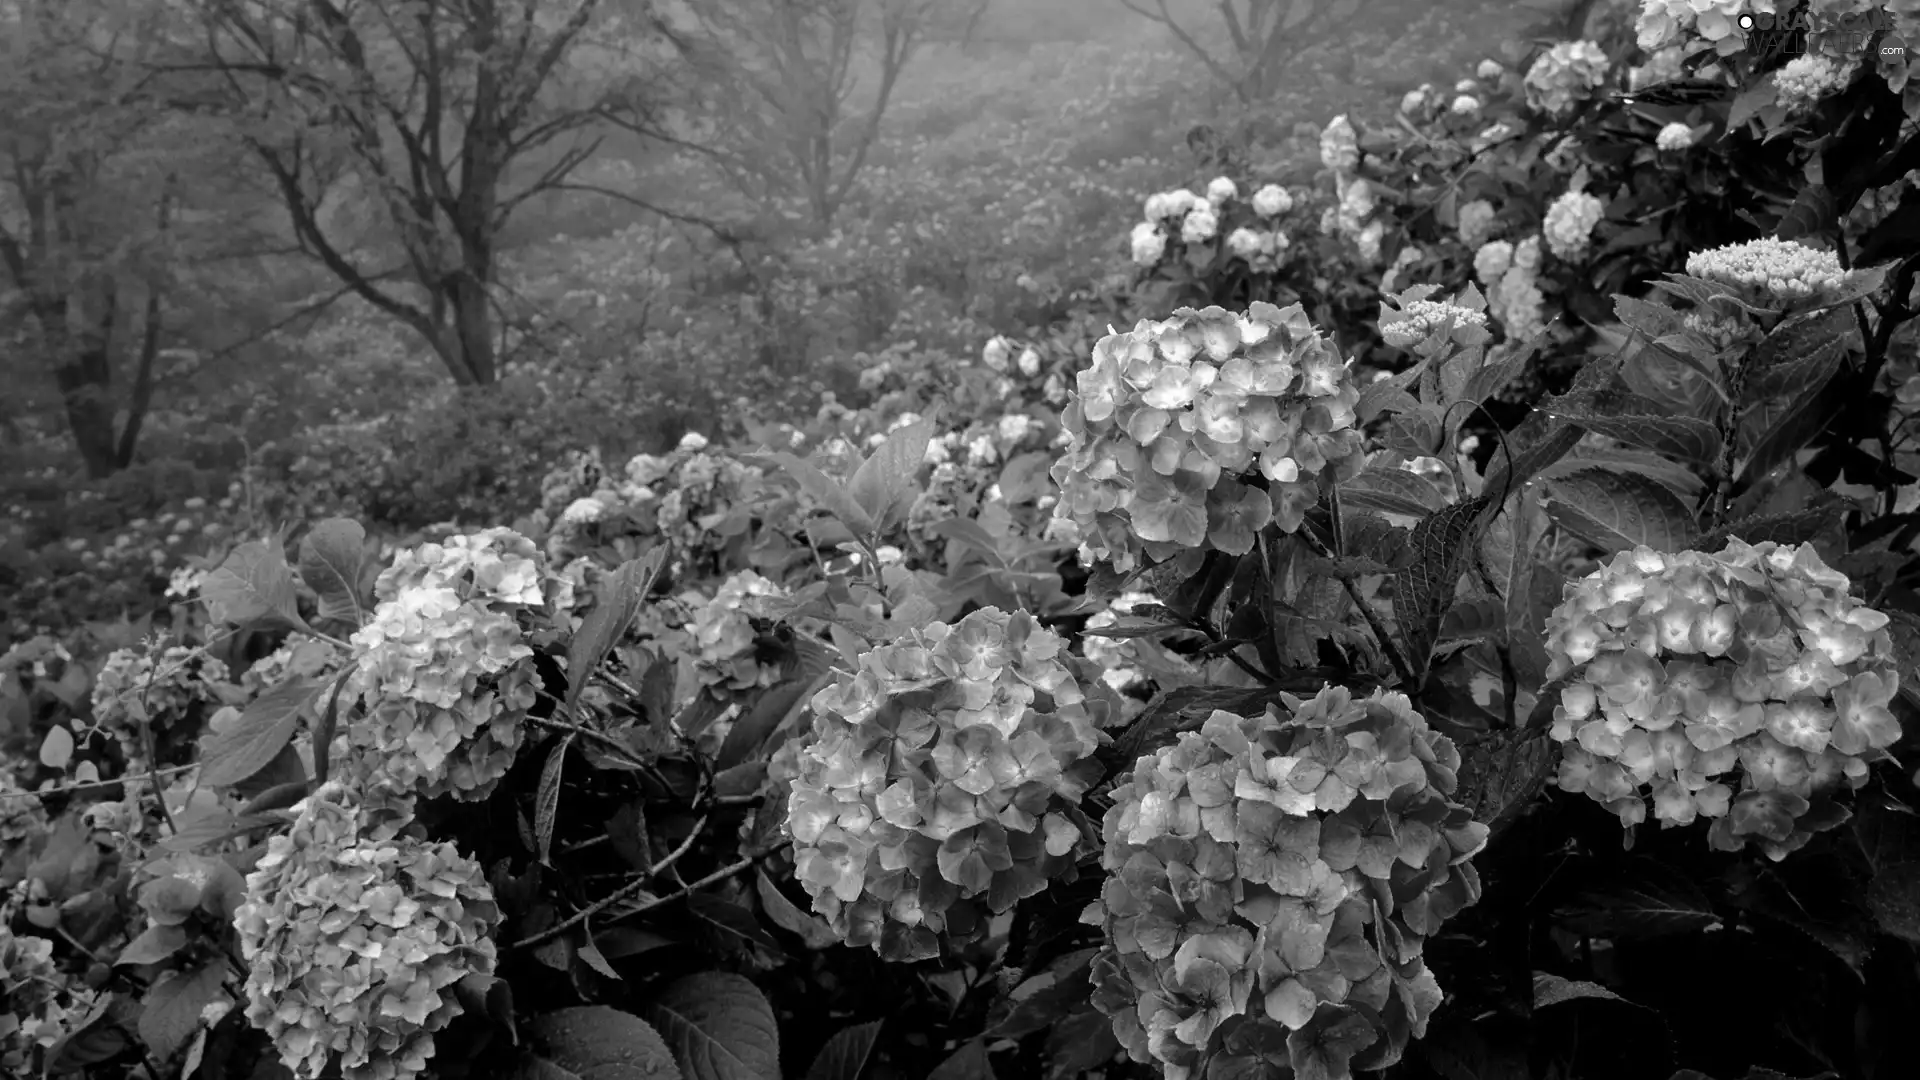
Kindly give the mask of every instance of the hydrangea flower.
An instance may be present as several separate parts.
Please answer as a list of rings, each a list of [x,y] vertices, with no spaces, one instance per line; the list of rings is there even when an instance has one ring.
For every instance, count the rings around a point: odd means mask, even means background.
[[[1422,86],[1406,92],[1403,96],[1399,108],[1402,113],[1418,115],[1428,103],[1431,86]]]
[[[1838,789],[1864,784],[1869,767],[1902,733],[1888,706],[1899,685],[1885,614],[1853,601],[1846,576],[1825,566],[1813,547],[1732,541],[1722,552],[1662,554],[1645,547],[1622,553],[1580,581],[1569,583],[1547,624],[1548,678],[1573,677],[1556,709],[1552,735],[1564,745],[1557,785],[1601,801],[1629,826],[1645,820],[1649,798],[1655,819],[1675,826],[1712,818],[1709,840],[1714,849],[1737,850],[1751,841],[1777,861],[1839,819],[1821,814],[1814,804]]]
[[[533,542],[507,528],[494,528],[399,552],[375,582],[377,608],[371,621],[352,636],[357,668],[347,689],[366,706],[344,731],[350,753],[370,764],[382,781],[400,791],[431,797],[449,793],[464,799],[486,798],[510,766],[523,740],[525,712],[535,703],[537,682],[525,633],[534,621],[571,608],[572,583],[546,574]]]
[[[1256,214],[1265,217],[1277,216],[1292,210],[1294,203],[1291,194],[1283,187],[1277,184],[1268,184],[1258,190],[1251,201]]]
[[[1481,101],[1476,97],[1469,94],[1460,94],[1453,99],[1449,107],[1452,114],[1462,117],[1471,117],[1477,115],[1481,108]]]
[[[1545,329],[1544,307],[1545,299],[1534,273],[1521,267],[1516,263],[1515,267],[1496,281],[1488,294],[1489,308],[1502,325],[1509,341],[1521,341],[1531,338]]]
[[[1494,240],[1481,244],[1474,257],[1475,278],[1482,284],[1490,287],[1503,276],[1512,265],[1514,245],[1508,241]]]
[[[1462,243],[1470,248],[1478,249],[1488,242],[1495,228],[1497,212],[1490,202],[1484,199],[1475,199],[1459,207],[1456,213],[1457,233]]]
[[[1845,87],[1859,70],[1857,63],[1820,54],[1809,53],[1794,58],[1773,74],[1777,103],[1790,113],[1806,112],[1821,98]]]
[[[1655,143],[1657,150],[1664,152],[1679,152],[1691,148],[1696,140],[1693,129],[1685,123],[1676,121],[1663,126],[1656,136]]]
[[[1004,336],[995,336],[987,342],[982,351],[982,363],[991,370],[998,372],[1005,371],[1011,359],[1013,343]]]
[[[1808,301],[1835,294],[1845,286],[1849,274],[1841,268],[1837,255],[1792,241],[1770,237],[1689,254],[1686,266],[1687,275],[1735,288],[1754,306]]]
[[[112,734],[129,761],[144,760],[145,748],[139,731],[148,724],[167,729],[184,719],[195,704],[211,705],[221,702],[220,690],[229,682],[229,671],[223,662],[192,646],[169,646],[156,656],[144,648],[118,649],[110,653],[94,681],[91,693],[92,728]]]
[[[1031,378],[1037,377],[1042,367],[1042,359],[1038,351],[1030,346],[1022,351],[1015,364],[1022,377]]]
[[[334,781],[296,806],[292,830],[274,837],[247,881],[247,898],[234,915],[242,957],[248,968],[246,1016],[253,1025],[265,1031],[297,1080],[317,1080],[335,1067],[346,1080],[409,1080],[425,1071],[434,1052],[433,1036],[462,1010],[451,987],[467,974],[493,972],[496,948],[489,936],[500,917],[481,867],[448,844],[395,835],[369,811],[353,803],[345,786]]]
[[[1210,181],[1206,190],[1207,201],[1216,207],[1238,196],[1238,187],[1230,177],[1220,176]]]
[[[1150,222],[1143,221],[1135,225],[1130,237],[1130,254],[1135,265],[1150,266],[1155,264],[1163,257],[1168,240],[1167,234],[1160,226]]]
[[[603,501],[592,496],[587,496],[575,500],[569,504],[560,516],[560,524],[564,526],[579,527],[602,520],[607,514],[607,506]]]
[[[801,749],[788,803],[797,877],[814,899],[814,907],[849,945],[872,947],[887,959],[912,960],[938,955],[941,940],[965,941],[984,933],[989,917],[1046,888],[1049,880],[1071,873],[1087,841],[1073,809],[1101,772],[1092,756],[1116,707],[1106,694],[1091,699],[1067,660],[1064,642],[1024,613],[984,607],[953,624],[935,622],[860,655],[857,673],[844,673],[812,699],[813,726]]]
[[[1386,229],[1384,223],[1376,220],[1368,223],[1355,238],[1356,248],[1361,259],[1368,263],[1375,263],[1381,258]]]
[[[9,1075],[26,1076],[38,1073],[36,1049],[51,1044],[59,1035],[57,1023],[44,1042],[40,1037],[48,1007],[57,1008],[58,989],[64,982],[52,958],[53,941],[37,936],[20,936],[4,925],[0,925],[0,998],[5,1000],[15,1024],[0,1024],[0,1067]]]
[[[1476,68],[1476,76],[1482,80],[1493,81],[1502,78],[1505,73],[1505,69],[1498,61],[1491,59],[1483,59]]]
[[[1529,108],[1554,116],[1565,114],[1604,83],[1612,63],[1598,45],[1590,41],[1558,42],[1534,62],[1523,79]]]
[[[1443,995],[1421,958],[1422,943],[1447,919],[1478,900],[1481,886],[1469,859],[1484,846],[1488,830],[1452,799],[1461,758],[1449,740],[1432,731],[1404,694],[1382,692],[1358,701],[1344,688],[1328,687],[1310,701],[1284,695],[1285,706],[1248,719],[1219,711],[1167,748],[1141,758],[1115,788],[1103,825],[1105,882],[1100,900],[1082,918],[1103,925],[1108,943],[1093,963],[1094,1005],[1113,1020],[1115,1034],[1134,1061],[1158,1064],[1168,1080],[1191,1080],[1203,1053],[1211,1049],[1215,1068],[1265,1050],[1286,1053],[1297,1076],[1341,1077],[1395,1063],[1409,1040],[1420,1036]],[[1216,1031],[1237,1017],[1237,1029],[1216,1044]]]
[[[1689,34],[1715,46],[1718,55],[1727,56],[1739,50],[1746,40],[1739,23],[1740,15],[1776,12],[1775,0],[1642,0],[1641,11],[1636,22],[1638,46],[1649,52],[1684,43]]]
[[[1320,136],[1320,156],[1324,166],[1336,172],[1347,172],[1358,166],[1359,152],[1356,132],[1348,118],[1343,113],[1330,121]]]
[[[1083,558],[1111,560],[1122,572],[1136,564],[1141,550],[1158,560],[1185,549],[1210,547],[1241,554],[1251,550],[1257,532],[1271,520],[1291,532],[1320,493],[1315,478],[1328,467],[1345,476],[1360,468],[1362,446],[1353,411],[1359,392],[1333,344],[1312,325],[1302,308],[1255,303],[1246,314],[1182,308],[1165,322],[1141,321],[1129,334],[1112,333],[1099,342],[1062,419],[1069,445],[1051,472],[1063,491],[1054,516],[1072,519],[1081,529]]]
[[[1484,329],[1487,316],[1481,311],[1455,303],[1417,298],[1402,305],[1397,317],[1383,317],[1379,326],[1384,342],[1398,348],[1411,349],[1438,334],[1445,334],[1458,327]]]
[[[1604,214],[1604,205],[1599,198],[1585,191],[1569,190],[1554,200],[1545,214],[1543,232],[1547,246],[1559,259],[1575,261],[1585,256],[1593,230]]]
[[[1657,49],[1649,54],[1645,64],[1630,68],[1628,74],[1628,87],[1630,91],[1636,92],[1680,78],[1684,73],[1684,48],[1676,45]]]
[[[725,579],[711,600],[704,600],[694,593],[682,598],[693,608],[688,625],[690,658],[698,685],[722,693],[733,693],[773,685],[781,677],[777,666],[761,661],[755,644],[762,628],[781,619],[791,607],[790,594],[783,587],[752,571],[740,571]]]
[[[1203,204],[1189,211],[1182,222],[1181,239],[1188,244],[1199,244],[1210,240],[1216,235],[1218,227],[1218,216],[1210,206]]]

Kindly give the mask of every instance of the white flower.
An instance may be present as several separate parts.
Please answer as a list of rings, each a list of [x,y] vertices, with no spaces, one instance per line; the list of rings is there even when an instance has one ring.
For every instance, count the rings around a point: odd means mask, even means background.
[[[1227,246],[1230,253],[1237,257],[1250,261],[1262,253],[1264,245],[1262,234],[1244,226],[1234,230],[1227,238]]]
[[[1695,253],[1688,257],[1686,271],[1688,275],[1769,294],[1782,299],[1802,299],[1836,291],[1843,286],[1847,277],[1834,253],[1775,238],[1761,239]]]
[[[1496,210],[1488,200],[1476,199],[1459,207],[1456,213],[1458,235],[1464,245],[1477,249],[1491,238],[1496,218]]]
[[[1203,243],[1213,238],[1217,231],[1218,225],[1217,217],[1210,207],[1203,205],[1189,211],[1182,225],[1182,240],[1189,244]]]
[[[950,450],[946,440],[942,437],[929,440],[922,462],[938,466],[947,462],[950,457]]]
[[[997,372],[1006,371],[1011,358],[1013,343],[1003,336],[996,336],[985,345],[982,352],[982,363],[990,369]]]
[[[1513,252],[1513,267],[1530,273],[1538,269],[1541,257],[1540,252],[1541,238],[1537,235],[1528,238],[1516,245]]]
[[[1422,87],[1406,92],[1400,104],[1400,112],[1412,114],[1420,112],[1427,103],[1427,88]]]
[[[1584,191],[1567,191],[1556,199],[1547,210],[1543,226],[1546,243],[1556,256],[1573,262],[1584,255],[1593,230],[1603,215],[1604,207],[1600,199]]]
[[[1214,178],[1208,185],[1206,193],[1208,201],[1216,207],[1238,196],[1238,190],[1233,180],[1224,176]]]
[[[1458,116],[1469,117],[1477,114],[1481,107],[1479,100],[1473,96],[1464,94],[1454,98],[1450,106],[1451,111]]]
[[[1464,325],[1484,328],[1487,320],[1485,314],[1455,304],[1429,300],[1409,302],[1403,309],[1406,319],[1392,323],[1383,323],[1380,327],[1383,340],[1389,345],[1400,348],[1411,348],[1435,333]]]
[[[1019,372],[1025,377],[1031,378],[1037,376],[1041,368],[1042,361],[1038,352],[1033,347],[1028,347],[1021,353],[1016,362]]]
[[[699,452],[709,447],[709,440],[704,436],[696,432],[689,431],[682,436],[677,445],[676,450],[684,452]]]
[[[1371,214],[1376,206],[1376,199],[1368,182],[1364,179],[1356,178],[1345,186],[1341,192],[1341,213],[1355,220],[1363,220]]]
[[[1580,100],[1602,84],[1612,63],[1598,45],[1591,41],[1559,42],[1538,58],[1526,74],[1524,80],[1528,105],[1537,111],[1555,115],[1567,112]]]
[[[1845,63],[1820,54],[1805,54],[1790,61],[1774,75],[1778,103],[1789,112],[1801,112],[1811,108],[1819,99],[1846,86],[1858,69],[1854,62]]]
[[[1483,59],[1476,69],[1476,74],[1479,79],[1491,81],[1500,79],[1504,73],[1503,65],[1492,59]]]
[[[1271,217],[1286,213],[1293,208],[1293,200],[1289,192],[1278,184],[1268,184],[1257,191],[1252,200],[1255,213],[1263,217]]]
[[[1378,221],[1373,221],[1366,226],[1355,240],[1361,257],[1368,262],[1376,261],[1380,258],[1381,248],[1385,233],[1384,224]]]
[[[1516,272],[1505,274],[1492,289],[1489,298],[1490,307],[1505,328],[1508,339],[1517,341],[1532,337],[1545,327],[1541,312],[1544,302],[1544,298],[1531,272]]]
[[[899,548],[892,545],[883,545],[876,548],[874,552],[878,563],[883,566],[896,564],[904,561],[904,552]]]
[[[998,458],[998,452],[990,436],[984,434],[975,438],[968,446],[968,461],[970,465],[983,466],[993,464]]]
[[[1695,136],[1691,127],[1683,122],[1674,122],[1663,126],[1656,136],[1655,145],[1658,150],[1664,152],[1677,152],[1686,150],[1693,145]]]
[[[1320,138],[1320,155],[1324,166],[1335,171],[1349,170],[1357,166],[1359,159],[1356,132],[1347,117],[1343,113],[1328,123]]]
[[[1682,46],[1675,45],[1658,49],[1650,53],[1646,64],[1630,68],[1628,75],[1628,89],[1635,92],[1680,78],[1684,71],[1684,50]]]
[[[1476,279],[1483,285],[1490,286],[1507,272],[1512,264],[1514,253],[1514,246],[1506,241],[1495,240],[1483,244],[1475,254],[1474,263]]]
[[[1009,445],[1016,444],[1025,438],[1032,429],[1034,422],[1033,418],[1025,414],[1013,413],[1003,415],[998,422],[997,427],[1000,439]]]
[[[559,521],[565,525],[576,526],[601,520],[605,515],[606,507],[600,500],[592,497],[585,497],[574,500],[563,512]]]
[[[1152,222],[1141,222],[1134,227],[1130,239],[1132,261],[1138,265],[1149,266],[1156,264],[1164,254],[1168,238],[1165,232],[1157,225]]]

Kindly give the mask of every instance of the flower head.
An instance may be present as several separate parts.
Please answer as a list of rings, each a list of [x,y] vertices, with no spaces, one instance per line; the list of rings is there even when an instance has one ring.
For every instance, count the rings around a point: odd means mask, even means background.
[[[1320,137],[1320,154],[1323,165],[1327,168],[1339,172],[1350,171],[1358,165],[1359,155],[1356,131],[1343,113],[1330,121]]]
[[[1134,263],[1143,266],[1151,266],[1157,263],[1164,255],[1168,240],[1168,236],[1161,226],[1150,221],[1144,221],[1135,225],[1130,236],[1130,254]]]
[[[1532,109],[1555,116],[1570,112],[1575,105],[1604,83],[1612,63],[1596,43],[1589,41],[1559,42],[1540,56],[1528,70],[1524,78],[1527,101]]]
[[[1559,259],[1576,261],[1585,255],[1592,232],[1604,214],[1604,206],[1600,199],[1585,191],[1569,190],[1557,198],[1548,208],[1543,225],[1543,233],[1547,246]]]
[[[1694,132],[1689,125],[1677,121],[1663,126],[1656,136],[1655,145],[1660,152],[1679,152],[1691,148],[1695,141]]]
[[[1268,184],[1259,189],[1255,194],[1252,201],[1255,213],[1263,217],[1271,217],[1283,214],[1291,210],[1294,204],[1293,198],[1285,188],[1277,184]]]
[[[1686,268],[1687,275],[1735,288],[1755,303],[1802,302],[1834,294],[1845,286],[1848,275],[1833,252],[1812,248],[1794,241],[1769,237],[1690,254]]]

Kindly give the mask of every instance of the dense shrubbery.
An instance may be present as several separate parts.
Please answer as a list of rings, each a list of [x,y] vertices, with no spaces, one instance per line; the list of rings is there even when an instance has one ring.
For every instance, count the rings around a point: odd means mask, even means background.
[[[1145,1076],[1184,1080],[1390,1076],[1898,1076],[1904,1023],[1920,1000],[1917,652],[1912,337],[1915,88],[1901,64],[1855,65],[1816,37],[1807,61],[1741,52],[1726,3],[1664,5],[1404,98],[1393,121],[1333,117],[1315,136],[1318,171],[1209,166],[1195,187],[1152,195],[1127,239],[1144,320],[1100,309],[1094,282],[1018,284],[992,311],[943,310],[929,281],[995,272],[990,254],[921,259],[881,220],[839,290],[803,274],[785,318],[876,300],[860,279],[922,282],[870,314],[894,338],[845,364],[769,356],[709,325],[649,325],[641,346],[668,357],[730,350],[821,375],[791,402],[688,397],[714,420],[651,442],[566,423],[567,400],[638,393],[631,367],[527,363],[498,395],[312,433],[113,541],[37,557],[131,584],[111,602],[154,613],[21,640],[0,658],[4,751],[36,766],[0,783],[0,982],[17,1023],[0,1028],[0,1066],[25,1075],[316,1077],[687,1075],[701,1080]],[[9,616],[31,626],[72,596],[24,591]],[[1057,217],[1078,204],[1049,192],[984,192]],[[351,515],[421,532],[373,537]]]

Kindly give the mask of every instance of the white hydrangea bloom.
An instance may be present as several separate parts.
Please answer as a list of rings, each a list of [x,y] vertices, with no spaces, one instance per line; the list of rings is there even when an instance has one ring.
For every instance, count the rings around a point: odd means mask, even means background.
[[[1635,92],[1680,78],[1684,71],[1684,50],[1682,46],[1675,45],[1658,49],[1650,53],[1646,64],[1630,68],[1628,76],[1628,89]]]
[[[1478,249],[1490,239],[1495,225],[1496,210],[1488,200],[1476,199],[1459,207],[1456,213],[1458,237],[1465,246]]]
[[[709,440],[703,435],[697,432],[689,431],[682,436],[677,445],[676,450],[683,452],[698,452],[706,449],[709,445]]]
[[[1344,186],[1341,192],[1341,213],[1355,220],[1362,220],[1370,216],[1378,204],[1370,185],[1365,179],[1357,178]]]
[[[1169,193],[1159,192],[1151,195],[1144,201],[1143,214],[1148,224],[1166,220],[1173,216],[1171,209],[1171,201]]]
[[[1293,208],[1293,198],[1285,188],[1277,184],[1268,184],[1257,191],[1252,200],[1255,213],[1264,217],[1271,217],[1286,213]]]
[[[1593,230],[1603,215],[1604,207],[1600,199],[1584,191],[1569,191],[1564,193],[1551,204],[1546,214],[1543,227],[1547,245],[1558,258],[1574,262],[1585,254]]]
[[[1027,347],[1020,355],[1017,360],[1016,365],[1020,373],[1025,377],[1031,378],[1037,376],[1042,366],[1042,361],[1038,351],[1031,347]]]
[[[1475,253],[1474,264],[1476,279],[1483,285],[1490,286],[1507,272],[1512,264],[1514,253],[1514,245],[1501,239],[1483,243]]]
[[[1524,80],[1528,105],[1537,111],[1553,115],[1565,113],[1603,83],[1612,63],[1596,43],[1584,40],[1558,43],[1538,58],[1526,74]]]
[[[1427,105],[1427,87],[1422,87],[1409,91],[1404,95],[1400,104],[1400,111],[1404,113],[1415,114],[1421,111]]]
[[[1145,266],[1154,265],[1163,257],[1168,240],[1167,234],[1157,225],[1149,221],[1142,221],[1135,226],[1130,237],[1131,258],[1135,264]]]
[[[1003,336],[996,336],[987,342],[982,351],[982,363],[991,370],[998,372],[1005,371],[1011,359],[1012,351],[1012,342]]]
[[[1479,83],[1475,79],[1469,78],[1464,78],[1455,83],[1455,89],[1456,93],[1477,93],[1480,89]]]
[[[1403,308],[1406,319],[1379,327],[1386,343],[1397,348],[1411,348],[1436,332],[1459,326],[1485,327],[1487,319],[1484,313],[1442,301],[1420,300],[1409,303]]]
[[[1186,243],[1193,244],[1203,243],[1215,237],[1218,227],[1218,218],[1211,208],[1203,204],[1188,212],[1182,226],[1182,238]]]
[[[1498,62],[1491,59],[1483,59],[1476,69],[1476,74],[1479,79],[1491,81],[1500,79],[1504,74],[1504,67]]]
[[[1819,54],[1805,54],[1790,61],[1774,75],[1777,102],[1790,113],[1808,110],[1821,98],[1846,86],[1859,68],[1855,62],[1844,62]]]
[[[968,446],[968,461],[970,465],[981,466],[991,465],[998,460],[998,452],[991,437],[984,434],[972,440]]]
[[[1264,246],[1262,234],[1246,227],[1241,227],[1234,230],[1227,238],[1228,251],[1235,256],[1249,261],[1261,254]]]
[[[1328,123],[1320,138],[1320,155],[1324,166],[1335,171],[1351,170],[1357,166],[1359,159],[1356,131],[1343,113]]]
[[[1489,299],[1490,306],[1505,328],[1509,340],[1525,340],[1545,328],[1542,313],[1544,299],[1533,273],[1517,271],[1502,276],[1492,289]]]
[[[997,423],[997,428],[1000,439],[1009,444],[1015,444],[1026,438],[1036,425],[1034,418],[1024,413],[1010,413],[1002,416]]]
[[[1688,149],[1693,145],[1695,137],[1691,126],[1681,122],[1674,122],[1666,125],[1657,134],[1655,142],[1656,148],[1663,152],[1679,152]]]
[[[1362,259],[1368,262],[1374,262],[1380,258],[1382,245],[1385,235],[1385,227],[1380,221],[1373,221],[1364,228],[1355,240]]]
[[[1470,117],[1477,114],[1482,106],[1480,102],[1475,96],[1462,94],[1454,98],[1450,105],[1451,112],[1457,116]]]
[[[574,500],[562,513],[560,520],[563,525],[576,526],[599,521],[606,515],[606,505],[598,499],[590,496]]]
[[[1818,250],[1792,241],[1769,237],[1695,253],[1688,257],[1686,271],[1688,275],[1786,299],[1804,299],[1840,290],[1847,276],[1834,252]]]
[[[1208,185],[1206,193],[1208,201],[1216,207],[1238,196],[1237,186],[1233,180],[1224,176],[1215,177]]]
[[[1649,52],[1684,42],[1689,33],[1714,45],[1718,54],[1724,56],[1738,50],[1746,39],[1738,18],[1747,14],[1776,13],[1776,0],[1642,0],[1641,11],[1635,25],[1639,47]]]
[[[1513,268],[1531,273],[1539,269],[1541,257],[1540,250],[1541,238],[1537,234],[1520,242],[1513,250]]]

